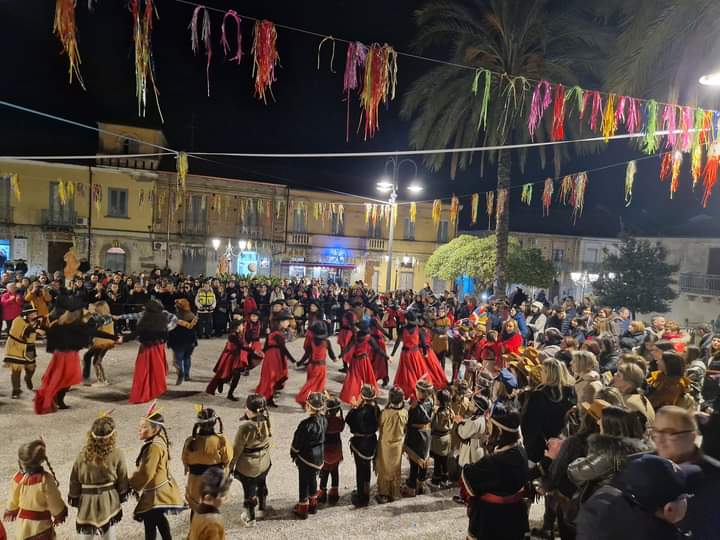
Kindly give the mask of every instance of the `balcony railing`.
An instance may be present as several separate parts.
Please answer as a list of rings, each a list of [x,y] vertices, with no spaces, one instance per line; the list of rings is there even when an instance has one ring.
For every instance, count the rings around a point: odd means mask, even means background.
[[[386,241],[383,239],[368,238],[367,245],[368,250],[377,251],[385,251]]]
[[[305,246],[310,245],[311,241],[311,235],[304,233],[288,233],[288,244],[292,245]]]
[[[714,275],[691,273],[679,273],[678,285],[681,292],[707,296],[720,296],[720,275]]]
[[[181,233],[187,235],[191,235],[204,236],[208,234],[208,223],[206,222],[183,221],[180,225]]]
[[[52,209],[43,209],[41,212],[41,221],[44,227],[57,228],[70,229],[76,227],[77,216],[75,211],[58,208]]]

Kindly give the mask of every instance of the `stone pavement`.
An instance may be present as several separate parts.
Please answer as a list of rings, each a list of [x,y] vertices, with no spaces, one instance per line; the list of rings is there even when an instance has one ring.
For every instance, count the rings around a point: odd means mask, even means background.
[[[350,503],[350,493],[354,487],[354,464],[348,447],[349,431],[343,433],[344,460],[340,468],[340,502],[333,508],[321,508],[318,514],[305,521],[294,520],[290,511],[297,499],[297,470],[289,456],[290,443],[295,428],[304,415],[293,397],[305,381],[305,371],[291,368],[289,381],[277,402],[280,408],[270,410],[273,434],[272,457],[273,464],[268,477],[270,509],[255,528],[244,528],[240,519],[242,509],[242,487],[234,481],[223,509],[228,538],[319,539],[349,539],[404,538],[436,540],[464,538],[467,524],[465,508],[452,502],[454,488],[378,506],[373,500],[369,508],[355,509]],[[104,363],[110,386],[75,387],[66,397],[69,410],[38,417],[32,411],[32,392],[25,391],[20,400],[10,400],[9,372],[0,371],[0,431],[4,440],[0,447],[0,500],[6,501],[10,479],[17,469],[17,449],[20,444],[40,436],[47,442],[50,461],[59,479],[61,491],[66,498],[71,467],[83,444],[86,433],[95,417],[103,410],[114,408],[113,416],[118,424],[118,445],[125,453],[129,471],[134,469],[134,461],[141,445],[137,437],[137,426],[148,405],[129,405],[127,401],[138,343],[126,343],[109,352]],[[222,419],[228,436],[233,440],[238,420],[243,414],[245,396],[254,391],[260,372],[258,367],[247,377],[243,377],[236,393],[241,401],[234,403],[221,396],[213,397],[203,393],[215,363],[225,343],[224,339],[201,340],[193,356],[192,381],[174,387],[175,375],[171,367],[168,392],[159,400],[171,440],[171,470],[184,491],[184,477],[180,454],[183,442],[191,433],[195,413],[194,403],[214,408]],[[119,539],[141,539],[143,532],[142,525],[131,518],[135,502],[133,498],[123,505],[124,518],[117,528]],[[184,538],[189,529],[189,511],[170,518],[174,538]],[[341,365],[328,362],[328,390],[338,393],[344,376],[337,371]],[[57,529],[59,539],[75,538],[75,511],[71,507],[68,521]],[[49,355],[43,351],[39,354],[36,388],[49,360]],[[301,357],[302,339],[296,339],[288,347],[297,360]],[[542,508],[534,504],[532,514],[536,519],[542,516]],[[382,390],[380,404],[384,406],[388,392]],[[13,523],[8,523],[8,537],[13,539]],[[391,363],[391,381],[397,364],[397,359]]]

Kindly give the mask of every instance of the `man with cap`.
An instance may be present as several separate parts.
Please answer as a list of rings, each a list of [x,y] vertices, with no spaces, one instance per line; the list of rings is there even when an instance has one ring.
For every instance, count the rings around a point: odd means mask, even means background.
[[[355,401],[351,410],[347,415],[346,422],[352,434],[350,441],[350,448],[354,458],[356,467],[356,490],[352,493],[351,500],[354,506],[358,507],[367,506],[369,502],[370,490],[371,464],[375,458],[377,446],[377,434],[380,411],[375,401],[376,397],[376,386],[365,384],[361,387],[360,399]]]
[[[410,474],[402,490],[402,496],[411,497],[425,493],[427,472],[429,465],[431,438],[431,423],[434,409],[433,394],[433,386],[424,378],[420,378],[416,384],[415,393],[417,398],[413,400],[408,412],[408,423],[407,432],[405,437],[404,450],[410,462]]]
[[[317,476],[324,463],[324,441],[327,428],[327,420],[323,413],[325,406],[325,398],[323,394],[311,392],[305,404],[305,409],[308,415],[296,428],[291,445],[290,454],[298,469],[299,487],[299,499],[292,512],[300,519],[307,519],[309,514],[317,513],[318,500],[317,495]]]
[[[531,304],[531,309],[530,316],[526,319],[526,324],[530,332],[529,340],[539,341],[541,338],[547,323],[547,317],[543,312],[544,306],[541,302],[536,301]]]
[[[36,351],[35,347],[36,333],[40,320],[35,309],[31,303],[25,301],[21,315],[13,320],[5,347],[4,365],[11,370],[12,394],[12,399],[19,399],[22,392],[21,387],[21,374],[24,369],[25,374],[24,378],[28,390],[33,390],[32,378],[36,368]]]
[[[490,438],[488,445],[491,452],[477,462],[465,465],[462,470],[461,485],[470,497],[468,513],[469,519],[468,538],[506,540],[522,540],[529,530],[528,513],[525,497],[525,487],[530,479],[527,456],[521,445],[520,428],[520,417],[518,413],[501,405],[496,405],[489,420]]]
[[[577,521],[577,540],[613,540],[623,538],[638,540],[675,540],[681,537],[678,525],[685,517],[687,512],[689,487],[694,477],[700,473],[700,469],[693,465],[678,466],[669,460],[650,454],[645,454],[628,463],[610,484],[600,487],[581,507]]]

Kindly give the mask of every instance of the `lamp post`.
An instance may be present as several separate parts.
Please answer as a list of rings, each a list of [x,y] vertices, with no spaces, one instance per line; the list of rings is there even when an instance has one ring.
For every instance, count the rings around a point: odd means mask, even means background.
[[[400,160],[397,155],[387,159],[385,165],[385,171],[386,175],[376,184],[377,190],[383,193],[389,193],[389,199],[390,213],[388,237],[386,284],[385,292],[389,293],[391,289],[392,263],[393,255],[393,245],[395,226],[395,219],[397,210],[396,203],[398,192],[398,187],[399,173],[402,166],[406,163],[410,164],[414,169],[413,181],[407,187],[408,191],[415,194],[423,190],[422,186],[417,182],[418,166],[412,159],[404,159]]]
[[[586,287],[594,283],[599,279],[599,275],[595,273],[589,273],[586,271],[581,272],[571,272],[571,278],[574,283],[576,287],[581,287],[580,303],[584,301],[584,295]]]

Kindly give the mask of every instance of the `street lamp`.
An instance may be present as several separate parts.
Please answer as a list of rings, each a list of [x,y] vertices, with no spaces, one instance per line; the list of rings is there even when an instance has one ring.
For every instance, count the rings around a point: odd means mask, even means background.
[[[215,251],[217,252],[221,244],[221,240],[218,238],[213,238],[211,242],[212,245]]]
[[[404,159],[400,160],[397,156],[393,156],[386,161],[385,166],[385,175],[376,184],[377,190],[382,193],[389,193],[389,197],[388,201],[390,208],[390,213],[388,237],[387,265],[386,278],[386,287],[385,292],[388,293],[391,289],[391,280],[393,256],[393,246],[395,223],[395,213],[397,209],[396,203],[398,191],[398,178],[401,167],[406,163],[411,165],[414,170],[413,180],[406,188],[413,194],[422,191],[422,187],[417,180],[418,170],[417,164],[412,159]]]
[[[577,287],[581,287],[581,292],[580,299],[581,303],[584,299],[584,295],[586,287],[591,284],[596,282],[599,278],[599,274],[593,273],[589,273],[586,271],[581,272],[571,272],[571,278],[574,283]]]
[[[711,86],[715,87],[720,86],[720,71],[718,71],[700,76],[699,83],[704,86]]]

